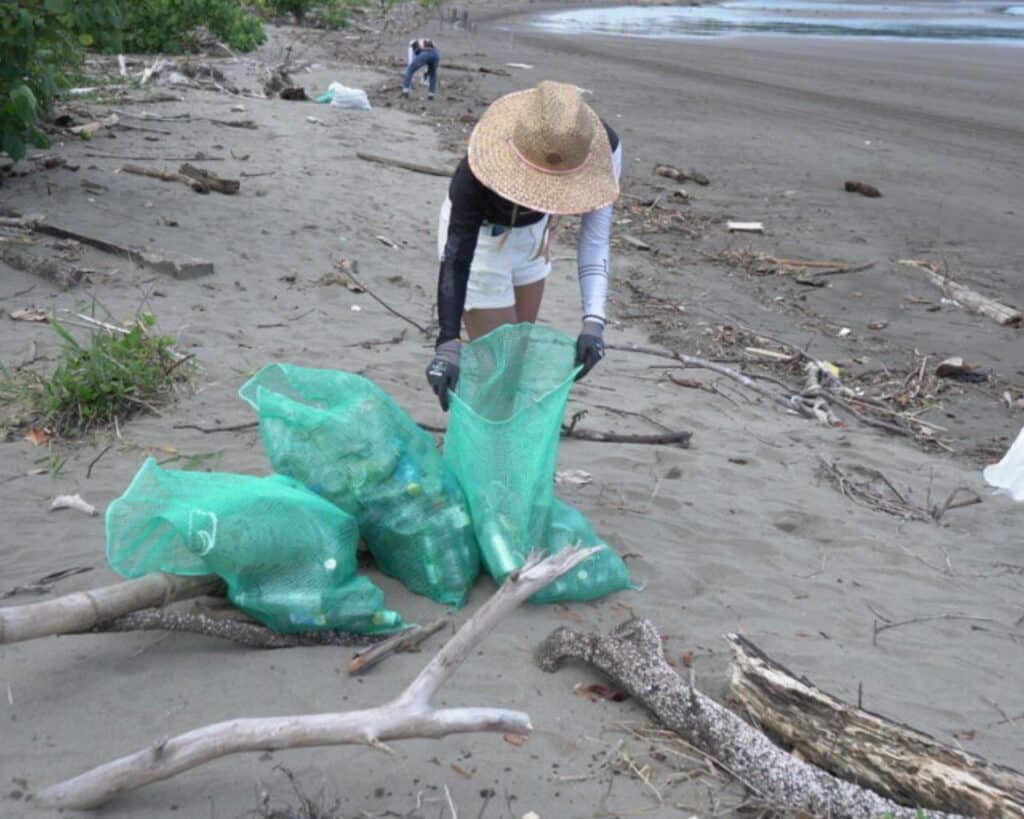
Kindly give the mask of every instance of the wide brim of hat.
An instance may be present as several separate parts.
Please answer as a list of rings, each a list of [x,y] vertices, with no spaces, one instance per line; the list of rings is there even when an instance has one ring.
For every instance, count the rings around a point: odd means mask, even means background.
[[[599,209],[615,202],[619,195],[619,185],[614,170],[611,149],[605,127],[595,112],[584,104],[587,115],[593,119],[594,137],[589,158],[580,169],[568,174],[553,174],[538,170],[522,160],[511,144],[511,138],[517,122],[524,113],[534,89],[504,95],[490,105],[472,132],[469,143],[468,156],[471,170],[479,181],[505,198],[523,207],[550,214],[582,214]]]

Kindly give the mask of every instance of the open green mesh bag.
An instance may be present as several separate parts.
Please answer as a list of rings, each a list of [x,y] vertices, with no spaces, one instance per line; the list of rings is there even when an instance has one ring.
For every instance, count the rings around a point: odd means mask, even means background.
[[[379,387],[363,377],[347,372],[277,364],[261,369],[239,392],[259,413],[262,440],[275,472],[290,476],[354,516],[379,568],[413,591],[447,605],[462,606],[479,572],[479,555],[465,499],[453,475],[446,470],[433,438]]]
[[[244,475],[165,470],[148,458],[124,494],[110,505],[106,513],[107,555],[110,565],[125,577],[138,577],[157,570],[182,575],[216,574],[225,580],[233,603],[274,630],[286,632],[332,629],[361,633],[388,632],[405,626],[400,615],[384,608],[383,592],[368,579],[356,575],[357,524],[352,517],[291,479],[278,475],[262,478]]]
[[[551,554],[580,541],[584,546],[603,546],[602,550],[532,598],[536,602],[590,600],[630,586],[629,571],[619,556],[598,538],[582,514],[554,498],[554,477],[563,415],[576,372],[574,340],[558,331],[526,323],[504,326],[463,347],[457,393],[453,398],[444,456],[466,494],[483,561],[491,576],[500,583],[521,566],[535,548]]]

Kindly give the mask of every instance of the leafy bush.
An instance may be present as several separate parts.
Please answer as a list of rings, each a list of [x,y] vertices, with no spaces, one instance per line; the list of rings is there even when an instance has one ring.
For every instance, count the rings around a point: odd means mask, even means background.
[[[318,0],[269,0],[269,4],[275,13],[280,14],[290,14],[294,16],[297,21],[301,22],[308,11],[321,4]]]
[[[229,46],[240,51],[249,51],[266,41],[266,36],[260,20],[240,7],[234,0],[124,0],[125,20],[125,47],[129,52],[144,53],[181,53],[195,49],[194,33],[198,27],[204,27]]]
[[[29,144],[45,148],[49,141],[38,127],[38,118],[49,111],[54,98],[64,83],[62,72],[79,63],[83,47],[95,45],[116,48],[121,24],[119,0],[9,0],[0,4],[0,103],[0,149],[14,159],[23,158]]]
[[[371,4],[368,0],[248,0],[249,7],[266,18],[270,19],[283,16],[292,16],[296,22],[330,29],[343,28],[348,25],[348,12],[355,7],[364,7]],[[372,0],[374,6],[380,0]]]

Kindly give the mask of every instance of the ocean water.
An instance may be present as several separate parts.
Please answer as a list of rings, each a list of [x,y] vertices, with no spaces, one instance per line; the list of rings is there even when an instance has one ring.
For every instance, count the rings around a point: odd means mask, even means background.
[[[836,37],[953,42],[991,42],[1024,45],[1024,5],[995,5],[978,0],[961,0],[910,2],[887,4],[883,2],[829,2],[825,0],[725,0],[719,3],[700,6],[670,7],[627,6],[585,9],[548,14],[535,19],[533,25],[548,31],[567,34],[604,34],[673,39],[733,36],[746,34],[796,36]]]

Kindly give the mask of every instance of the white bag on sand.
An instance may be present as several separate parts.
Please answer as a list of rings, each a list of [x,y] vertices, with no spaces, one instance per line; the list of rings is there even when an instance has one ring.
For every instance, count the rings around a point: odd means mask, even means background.
[[[351,88],[337,82],[333,82],[329,85],[328,93],[332,94],[331,105],[343,108],[347,108],[363,110],[371,110],[371,106],[365,91],[361,89]]]
[[[1014,443],[1000,462],[985,468],[983,474],[987,483],[996,488],[998,492],[1008,494],[1016,501],[1024,502],[1024,427]]]

